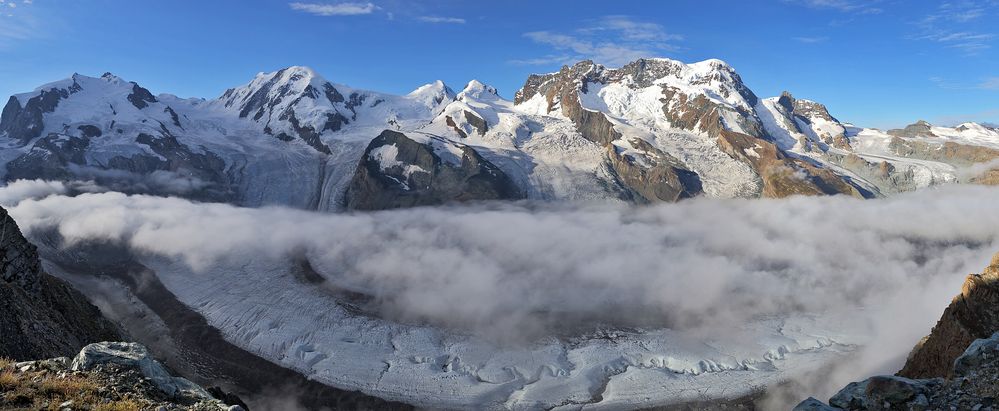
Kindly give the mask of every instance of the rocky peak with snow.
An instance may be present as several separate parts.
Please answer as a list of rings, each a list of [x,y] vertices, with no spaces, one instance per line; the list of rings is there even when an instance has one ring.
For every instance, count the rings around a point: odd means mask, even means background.
[[[423,104],[435,113],[439,113],[441,109],[456,98],[456,93],[442,81],[438,80],[422,86],[416,89],[406,96]]]
[[[935,135],[932,131],[932,126],[928,121],[920,120],[915,123],[908,125],[902,129],[892,129],[887,131],[888,134],[893,136],[900,137],[914,138],[919,137],[935,137]]]
[[[345,95],[335,86],[307,67],[294,66],[269,73],[260,73],[247,85],[225,91],[214,104],[235,113],[241,118],[248,118],[262,126],[265,133],[282,140],[288,141],[299,138],[320,152],[329,153],[329,147],[322,142],[319,135],[329,131],[336,132],[358,116],[355,109],[363,102],[364,97],[356,93]]]
[[[475,99],[473,100],[494,99],[498,98],[498,93],[496,89],[477,80],[471,80],[461,92],[457,96],[457,100]]]
[[[44,85],[31,92],[11,96],[0,117],[0,133],[25,144],[44,135],[54,133],[67,135],[102,134],[111,131],[115,125],[128,124],[155,130],[173,125],[180,128],[180,118],[170,106],[160,103],[152,93],[135,82],[127,81],[110,73],[106,73],[98,78],[74,74],[69,78]]]

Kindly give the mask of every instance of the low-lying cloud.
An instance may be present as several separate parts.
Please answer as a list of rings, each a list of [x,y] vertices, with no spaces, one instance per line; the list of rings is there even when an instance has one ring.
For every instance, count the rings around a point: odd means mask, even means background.
[[[724,336],[724,330],[764,316],[798,313],[822,314],[864,307],[863,321],[871,323],[872,343],[841,377],[824,379],[823,384],[837,384],[875,372],[890,372],[934,322],[968,273],[980,271],[999,247],[999,214],[993,210],[999,199],[999,189],[976,186],[952,186],[868,201],[842,197],[801,197],[782,200],[725,200],[697,199],[676,204],[642,207],[610,205],[496,204],[457,207],[421,208],[371,213],[324,214],[284,208],[249,209],[170,198],[91,192],[72,197],[39,182],[37,191],[14,184],[0,190],[0,197],[26,233],[56,229],[68,244],[98,240],[126,244],[135,251],[180,259],[198,273],[220,263],[236,262],[249,257],[287,260],[305,254],[316,271],[334,285],[374,297],[371,309],[388,318],[456,327],[490,338],[515,333],[535,337],[550,330],[569,330],[595,326],[664,326]],[[808,387],[806,393],[832,389]]]

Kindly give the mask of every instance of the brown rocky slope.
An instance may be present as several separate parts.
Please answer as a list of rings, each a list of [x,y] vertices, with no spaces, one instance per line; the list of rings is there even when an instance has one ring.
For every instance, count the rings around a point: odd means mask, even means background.
[[[911,352],[904,367],[895,376],[878,376],[850,384],[830,399],[829,406],[811,398],[798,405],[795,411],[876,410],[989,410],[997,405],[996,400],[999,395],[999,308],[999,254],[995,255],[987,268],[980,274],[968,275],[959,295],[954,298],[928,336],[922,339]]]

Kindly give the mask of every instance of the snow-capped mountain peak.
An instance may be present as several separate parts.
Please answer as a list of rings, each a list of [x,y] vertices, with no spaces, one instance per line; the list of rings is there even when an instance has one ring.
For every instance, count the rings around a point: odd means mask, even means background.
[[[446,105],[456,98],[456,93],[441,80],[436,80],[434,82],[421,86],[409,93],[406,97],[421,103],[432,110],[436,114]]]
[[[477,100],[490,99],[494,99],[498,98],[497,90],[493,87],[485,84],[477,80],[471,80],[462,91],[458,94],[457,99],[460,100],[465,100],[469,98]]]

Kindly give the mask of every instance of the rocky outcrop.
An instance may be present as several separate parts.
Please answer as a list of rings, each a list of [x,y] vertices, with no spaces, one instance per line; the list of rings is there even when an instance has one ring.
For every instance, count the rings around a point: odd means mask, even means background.
[[[949,379],[935,378],[913,379],[897,376],[876,376],[860,382],[851,383],[830,398],[828,405],[810,397],[795,407],[793,411],[880,411],[896,410],[901,411],[918,410],[991,410],[998,405],[996,399],[999,395],[999,332],[987,338],[975,340],[963,350],[948,368]]]
[[[206,390],[186,379],[172,376],[159,362],[154,359],[146,348],[140,344],[123,342],[101,342],[85,346],[75,357],[70,365],[69,369],[73,371],[90,371],[106,365],[114,364],[125,368],[138,370],[142,375],[158,389],[168,396],[174,398],[178,397],[205,400],[213,398]]]
[[[608,69],[589,60],[580,62],[572,66],[565,66],[557,73],[530,76],[515,97],[515,103],[520,104],[539,94],[546,98],[549,113],[559,107],[565,116],[572,120],[585,138],[604,145],[621,137],[603,113],[581,107],[579,93],[587,93],[589,84],[622,83],[626,78],[628,87],[641,88],[653,86],[656,80],[669,76],[680,76],[684,69],[682,63],[665,59],[639,59],[618,69]],[[739,129],[753,130],[757,136],[762,136],[762,126],[748,110],[728,107],[712,102],[702,94],[690,95],[674,87],[664,85],[662,102],[664,112],[672,125],[682,129],[715,133],[724,127],[721,121],[721,111],[735,111]],[[702,83],[717,82],[722,98],[737,94],[751,106],[759,100],[744,84],[732,68],[719,61],[712,61],[712,74],[695,80]]]
[[[61,100],[69,97],[72,92],[79,89],[74,77],[73,86],[63,89],[54,87],[46,90],[41,90],[36,96],[29,98],[23,104],[17,96],[11,96],[0,115],[0,134],[6,134],[10,138],[18,141],[23,145],[40,136],[44,129],[43,114],[53,112]]]
[[[146,89],[140,86],[136,83],[132,82],[132,92],[126,97],[129,102],[138,109],[143,109],[149,106],[149,103],[156,103],[158,100]]]
[[[942,162],[962,167],[971,165],[975,163],[984,163],[999,158],[999,149],[981,146],[963,144],[947,141],[940,143],[918,140],[910,140],[897,137],[893,137],[889,143],[889,149],[896,155],[911,158]]]
[[[71,355],[88,343],[118,338],[119,334],[115,326],[106,320],[98,309],[81,294],[62,281],[42,271],[36,248],[23,237],[14,221],[5,210],[0,209],[0,261],[2,272],[0,283],[0,337],[0,357],[19,359],[32,359]]]
[[[954,298],[928,336],[918,343],[909,356],[899,375],[914,378],[937,377],[947,377],[951,375],[953,362],[973,340],[987,337],[999,330],[999,254],[982,273],[969,275],[962,286],[961,293]]]
[[[665,59],[640,59],[619,69],[611,69],[586,61],[564,67],[557,73],[531,76],[516,96],[515,103],[523,103],[539,95],[544,96],[549,112],[558,109],[575,124],[584,138],[606,146],[622,137],[606,114],[582,107],[580,93],[587,93],[592,84],[621,83],[633,88],[645,88],[660,84],[659,80],[669,77],[684,78],[694,89],[704,86],[706,91],[700,93],[662,82],[662,113],[672,127],[715,137],[722,151],[751,166],[763,182],[762,197],[783,197],[792,195],[847,194],[862,198],[869,195],[852,184],[848,179],[814,163],[788,155],[770,141],[761,121],[753,111],[759,100],[743,83],[741,79],[729,65],[717,60],[699,63],[697,75],[688,75],[693,66]],[[801,127],[812,127],[812,122],[821,120],[833,125],[839,124],[821,104],[803,100],[796,100],[787,93],[780,101]],[[826,144],[849,148],[844,127],[816,127],[821,130],[830,129],[837,132],[824,131],[818,138],[825,138]],[[665,185],[657,189],[661,193],[676,192],[677,187],[659,173],[652,172],[649,176]],[[620,171],[628,164],[609,155],[612,170]],[[653,182],[642,182],[619,178],[629,188],[648,186]],[[647,188],[641,191],[651,194]]]
[[[698,195],[702,190],[701,182],[697,174],[687,169],[676,159],[643,140],[635,138],[630,140],[630,145],[636,149],[634,152],[621,152],[614,144],[607,147],[609,165],[618,182],[631,193],[633,201],[640,203],[673,202]]]
[[[772,198],[782,198],[794,195],[821,195],[844,194],[860,198],[868,198],[871,194],[860,189],[828,169],[815,166],[807,161],[789,156],[779,149],[772,143],[743,134],[729,131],[722,131],[717,143],[724,152],[751,165],[763,182],[762,196]]]
[[[795,411],[816,410],[978,410],[995,408],[999,392],[999,253],[982,273],[968,276],[959,295],[954,298],[928,336],[919,341],[910,354],[903,368],[894,376],[878,376],[850,384],[830,399],[828,406],[812,398],[798,405]]]
[[[364,101],[364,96],[352,92],[347,98],[332,84],[322,79],[310,69],[303,67],[289,67],[267,75],[261,74],[247,86],[240,88],[228,89],[217,101],[226,108],[236,110],[240,118],[248,118],[263,125],[265,133],[285,141],[290,141],[298,138],[321,153],[330,154],[332,150],[319,138],[323,133],[339,131],[342,127],[356,119],[355,107],[360,106]]]
[[[24,179],[67,180],[73,177],[68,165],[82,165],[86,163],[85,154],[90,142],[89,138],[58,134],[50,134],[37,140],[29,151],[17,157],[6,165],[7,172],[4,177],[7,182]]]
[[[470,147],[431,136],[420,136],[420,142],[404,134],[386,129],[369,144],[348,187],[345,197],[346,208],[357,210],[375,210],[428,205],[436,205],[453,202],[520,199],[523,195],[509,177]]]
[[[920,188],[915,178],[914,170],[910,167],[904,167],[900,168],[886,161],[871,162],[853,153],[845,154],[827,152],[823,154],[825,159],[850,171],[876,187],[880,194],[891,194],[912,191]]]
[[[462,110],[461,115],[464,119],[464,123],[468,124],[477,134],[481,136],[486,134],[489,130],[489,125],[485,120],[476,114],[468,110]],[[468,134],[455,120],[452,116],[445,116],[446,124],[462,138],[467,138]]]
[[[937,137],[931,130],[932,125],[924,120],[920,120],[915,123],[908,125],[902,129],[891,129],[887,131],[887,134],[897,137],[913,138],[924,137]]]
[[[10,409],[157,410],[240,411],[247,409],[237,397],[219,391],[228,402],[215,398],[208,391],[186,379],[172,376],[160,363],[151,357],[147,349],[139,344],[119,342],[102,342],[87,345],[72,359],[60,357],[45,360],[0,364],[0,383],[3,393],[0,397],[0,409]]]
[[[29,150],[6,164],[7,172],[4,177],[7,182],[23,179],[70,180],[83,178],[90,179],[101,185],[121,192],[166,195],[179,195],[203,201],[233,201],[237,196],[232,186],[225,161],[215,153],[207,150],[198,150],[181,143],[172,133],[165,129],[157,135],[141,133],[134,140],[136,144],[148,147],[156,155],[143,153],[113,156],[102,164],[90,165],[85,155],[93,137],[52,133],[37,140]],[[80,134],[87,133],[89,129],[82,129]]]
[[[793,129],[818,139],[816,143],[820,142],[826,145],[849,151],[852,149],[846,136],[846,129],[836,118],[832,116],[824,105],[813,101],[795,98],[785,90],[777,100],[778,106],[790,117]]]
[[[612,80],[607,74],[607,70],[587,59],[572,66],[563,66],[559,72],[545,75],[531,75],[522,89],[518,91],[515,97],[515,105],[526,101],[538,94],[544,95],[548,108],[548,112],[558,109],[575,124],[583,137],[598,144],[605,145],[621,137],[620,133],[616,131],[604,113],[587,109],[581,106],[579,94],[587,92],[587,84],[595,82],[606,82]]]

